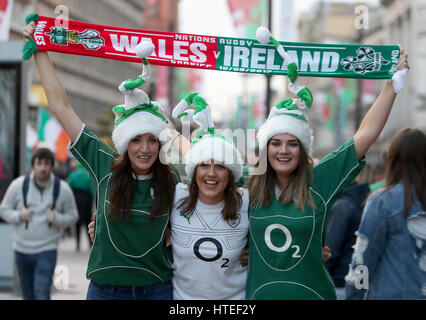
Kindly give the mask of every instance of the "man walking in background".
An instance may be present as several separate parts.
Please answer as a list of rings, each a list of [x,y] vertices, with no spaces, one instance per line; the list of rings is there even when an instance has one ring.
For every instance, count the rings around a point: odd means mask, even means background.
[[[52,172],[55,160],[52,152],[46,148],[39,148],[33,154],[31,160],[32,174],[19,177],[13,180],[6,192],[0,207],[0,215],[5,221],[14,225],[14,241],[15,259],[20,280],[21,292],[24,300],[49,300],[52,281],[56,264],[57,248],[63,229],[74,224],[78,218],[78,213],[73,194],[67,183],[54,176]]]

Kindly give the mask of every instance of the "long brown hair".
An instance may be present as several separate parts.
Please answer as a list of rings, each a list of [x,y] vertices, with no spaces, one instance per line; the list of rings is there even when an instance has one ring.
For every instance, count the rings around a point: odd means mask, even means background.
[[[404,194],[404,215],[407,215],[414,201],[414,191],[424,210],[426,210],[426,135],[418,129],[407,128],[399,131],[392,140],[389,146],[385,172],[385,188],[389,188],[399,183],[402,183]]]
[[[300,149],[299,164],[290,177],[290,181],[285,190],[281,193],[279,201],[283,204],[288,204],[294,201],[297,208],[303,210],[308,203],[312,208],[316,207],[312,197],[309,191],[309,187],[313,180],[313,160],[306,152],[302,143],[298,140]],[[260,158],[261,159],[266,157],[267,164],[265,173],[260,175],[252,175],[249,181],[248,186],[250,202],[250,206],[254,208],[264,208],[270,206],[275,195],[275,186],[278,182],[275,170],[271,167],[267,154],[269,145],[271,140],[269,140],[266,147],[261,151]],[[259,167],[259,162],[255,165]]]
[[[127,152],[117,161],[112,165],[112,175],[110,183],[113,187],[111,198],[110,208],[108,214],[112,221],[117,221],[130,218],[130,213],[133,196],[136,190],[136,179],[133,179],[130,159]],[[154,191],[152,208],[150,218],[156,218],[166,213],[170,214],[172,208],[175,189],[175,182],[173,177],[172,170],[168,165],[162,164],[159,155],[151,167],[153,176],[151,185]]]
[[[225,195],[224,206],[221,213],[224,220],[229,221],[235,220],[242,205],[242,197],[238,190],[238,186],[235,182],[234,177],[230,170],[228,168],[229,175],[228,184],[224,191]],[[183,214],[188,217],[194,212],[198,199],[198,195],[199,189],[196,180],[196,176],[197,168],[196,166],[193,176],[189,185],[189,195],[181,200],[178,206],[178,210]]]

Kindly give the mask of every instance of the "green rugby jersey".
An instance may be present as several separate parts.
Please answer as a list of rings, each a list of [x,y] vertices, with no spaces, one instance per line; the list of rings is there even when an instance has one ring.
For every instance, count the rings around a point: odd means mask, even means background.
[[[322,251],[326,231],[327,215],[334,201],[339,194],[358,174],[365,164],[365,160],[358,161],[354,145],[353,137],[339,148],[322,159],[313,169],[314,177],[313,183],[310,187],[310,192],[316,205],[316,210],[307,205],[304,211],[296,208],[294,204],[283,205],[274,197],[271,205],[266,208],[250,208],[249,214],[250,230],[250,237],[249,244],[250,252],[248,276],[246,292],[246,298],[250,300],[255,299],[282,300],[299,299],[336,299],[334,284],[323,262]]]
[[[108,185],[112,175],[111,168],[116,159],[113,149],[101,140],[84,125],[78,139],[69,147],[72,154],[86,167],[90,174],[97,194],[97,209],[95,237],[89,260],[86,274],[87,278],[104,285],[143,286],[166,281],[172,278],[172,267],[167,257],[164,241],[165,233],[169,220],[168,212],[156,219],[149,219],[152,202],[153,204],[150,175],[142,179],[135,176],[137,190],[133,196],[130,219],[117,222],[113,222],[108,218],[109,202],[113,187]],[[181,180],[174,170],[176,183]]]

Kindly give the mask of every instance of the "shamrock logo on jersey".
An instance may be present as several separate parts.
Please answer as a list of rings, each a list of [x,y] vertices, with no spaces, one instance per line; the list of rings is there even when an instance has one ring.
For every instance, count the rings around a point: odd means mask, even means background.
[[[364,74],[369,72],[376,71],[380,70],[382,65],[386,65],[389,64],[389,61],[385,60],[382,56],[380,52],[375,52],[375,50],[370,47],[361,47],[356,51],[357,57],[349,56],[345,58],[341,61],[341,64],[345,70],[353,71],[359,74]]]
[[[181,212],[180,215],[181,216],[185,218],[188,222],[189,225],[190,223],[190,216],[186,215],[185,213]]]
[[[50,33],[47,34],[50,36],[50,42],[54,44],[64,45],[68,45],[68,42],[75,44],[82,43],[86,49],[92,50],[96,50],[103,46],[104,46],[105,41],[100,35],[98,31],[88,29],[83,32],[80,32],[72,30],[68,31],[64,28],[60,28],[52,27]]]
[[[233,220],[227,220],[227,222],[232,228],[236,228],[240,223],[241,219],[241,214],[238,214],[236,218]]]

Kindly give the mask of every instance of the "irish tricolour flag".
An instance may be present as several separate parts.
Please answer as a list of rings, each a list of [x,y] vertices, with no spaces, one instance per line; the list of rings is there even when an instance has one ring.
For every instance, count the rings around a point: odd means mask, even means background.
[[[51,116],[48,111],[44,108],[40,108],[38,118],[38,137],[39,141],[44,142],[54,153],[56,158],[60,161],[65,162],[69,155],[69,151],[67,148],[68,143],[70,139],[60,124],[55,117]]]

